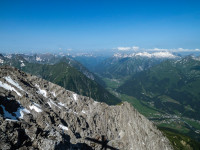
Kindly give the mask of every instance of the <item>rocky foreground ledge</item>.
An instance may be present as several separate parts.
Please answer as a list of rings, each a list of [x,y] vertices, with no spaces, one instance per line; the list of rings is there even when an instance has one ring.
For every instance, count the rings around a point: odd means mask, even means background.
[[[153,124],[142,115],[135,110],[129,103],[125,102],[116,106],[108,106],[107,104],[97,102],[90,98],[78,95],[59,86],[37,77],[30,75],[8,66],[2,66],[0,69],[0,149],[42,149],[46,150],[59,149],[88,149],[86,150],[103,148],[115,150],[119,149],[122,150],[171,150],[172,148],[171,144]]]

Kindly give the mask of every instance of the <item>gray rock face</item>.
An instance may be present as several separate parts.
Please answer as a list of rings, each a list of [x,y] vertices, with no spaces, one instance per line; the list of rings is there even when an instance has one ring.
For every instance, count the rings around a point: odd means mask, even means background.
[[[43,149],[47,150],[60,149],[102,149],[100,148],[127,150],[143,150],[147,149],[162,150],[170,150],[172,148],[167,138],[163,136],[161,132],[149,121],[135,110],[129,103],[125,102],[117,106],[109,106],[104,103],[95,102],[93,99],[79,95],[47,81],[20,71],[14,68],[6,66],[7,67],[0,67],[0,149]]]

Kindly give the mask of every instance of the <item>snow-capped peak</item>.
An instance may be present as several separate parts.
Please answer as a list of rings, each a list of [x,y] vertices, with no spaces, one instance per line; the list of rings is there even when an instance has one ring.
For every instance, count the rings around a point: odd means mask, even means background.
[[[114,57],[122,58],[131,57],[139,56],[141,57],[156,58],[174,58],[178,57],[169,52],[156,52],[152,53],[144,52],[138,52],[140,53],[125,54],[119,54],[121,53],[114,54]]]
[[[41,61],[43,60],[39,57],[36,57],[36,61]]]
[[[176,56],[169,52],[156,52],[152,53],[145,52],[141,53],[136,53],[135,56],[149,57],[152,58],[150,57],[163,58],[175,58]]]
[[[152,54],[151,54],[147,52],[140,52],[142,53],[137,53],[133,56],[137,56],[148,57],[152,57]]]
[[[4,62],[4,60],[0,59],[0,63],[3,64]]]

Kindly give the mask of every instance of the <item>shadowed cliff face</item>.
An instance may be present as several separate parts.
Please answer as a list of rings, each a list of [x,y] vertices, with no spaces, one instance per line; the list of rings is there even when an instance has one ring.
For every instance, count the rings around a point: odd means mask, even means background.
[[[169,142],[153,124],[140,114],[127,102],[117,106],[108,106],[108,104],[96,102],[90,98],[78,95],[61,87],[34,76],[25,73],[11,67],[0,67],[0,149],[15,149],[19,148],[32,149],[84,149],[121,149],[126,150],[137,149],[142,150],[146,149],[163,150],[172,148]]]

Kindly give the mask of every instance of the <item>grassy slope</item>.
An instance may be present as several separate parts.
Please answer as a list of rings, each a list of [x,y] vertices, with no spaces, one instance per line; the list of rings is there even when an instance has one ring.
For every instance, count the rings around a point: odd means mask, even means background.
[[[148,101],[153,101],[156,108],[157,108],[168,113],[175,114],[181,113],[182,116],[191,117],[195,119],[200,119],[200,109],[199,111],[200,103],[200,91],[199,93],[200,85],[200,72],[192,69],[196,62],[192,62],[191,66],[179,65],[178,63],[175,65],[169,61],[162,63],[161,64],[146,71],[137,74],[120,87],[118,88],[118,92],[126,94],[132,96],[136,97],[136,98]],[[197,61],[197,65],[200,65],[200,61]]]
[[[194,140],[189,137],[182,134],[178,133],[174,130],[168,128],[164,128],[160,127],[159,129],[162,131],[165,136],[169,139],[175,150],[200,150],[200,143]]]
[[[105,102],[111,105],[116,104],[121,102],[120,100],[111,94],[107,91],[100,85],[88,78],[84,75],[64,62],[63,62],[53,65],[39,64],[27,63],[25,67],[21,68],[24,71],[38,76],[50,81],[63,87],[67,89],[75,92],[82,95],[90,97],[98,101]]]
[[[200,123],[199,123],[192,119],[188,118],[183,118],[182,122],[180,122],[176,120],[172,121],[174,119],[168,119],[169,123],[161,123],[160,121],[156,121],[152,120],[158,126],[161,131],[163,131],[172,143],[175,149],[183,149],[183,147],[188,148],[198,149],[199,145],[199,143],[195,141],[199,139],[198,135],[193,133],[184,122],[183,124],[183,120],[191,126],[194,127],[199,130],[200,130]],[[155,108],[151,103],[146,101],[140,100],[132,96],[129,96],[125,94],[116,93],[115,89],[119,87],[120,84],[123,84],[123,82],[106,78],[104,80],[107,86],[107,89],[117,95],[118,97],[124,101],[128,101],[129,102],[142,114],[151,120],[151,118],[155,118],[159,119],[166,115],[166,113],[165,112]],[[192,140],[191,137],[195,139],[195,140]],[[166,100],[166,97],[162,98]],[[188,144],[188,141],[192,141],[190,142]],[[172,138],[175,137],[176,139]],[[163,119],[166,120],[166,118]],[[183,144],[186,143],[186,145]]]

